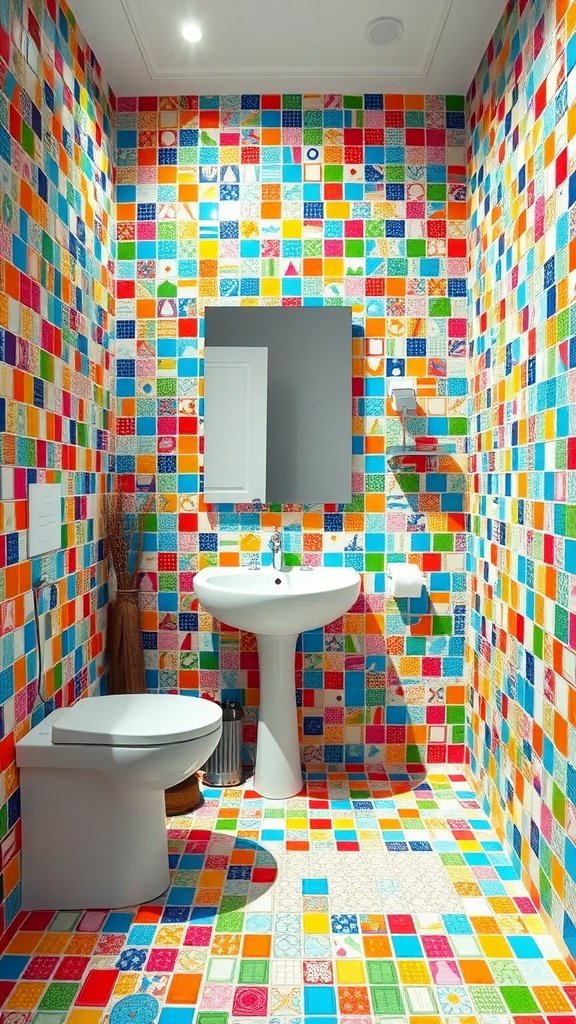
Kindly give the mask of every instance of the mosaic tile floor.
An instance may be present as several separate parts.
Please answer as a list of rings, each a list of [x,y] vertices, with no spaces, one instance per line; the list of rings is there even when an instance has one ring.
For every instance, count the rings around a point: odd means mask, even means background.
[[[173,884],[165,898],[139,908],[112,912],[28,913],[0,959],[0,997],[3,1003],[2,1024],[131,1024],[337,1024],[558,1024],[576,1020],[576,983],[461,773],[430,774],[425,781],[370,781],[363,773],[309,775],[305,793],[284,803],[264,801],[248,788],[221,791],[205,789],[205,804],[192,816],[169,822]]]

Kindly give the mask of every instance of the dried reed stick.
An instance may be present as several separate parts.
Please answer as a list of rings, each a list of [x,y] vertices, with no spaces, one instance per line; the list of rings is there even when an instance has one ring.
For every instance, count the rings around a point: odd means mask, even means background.
[[[153,508],[153,494],[149,495],[144,507],[140,513],[125,513],[123,505],[123,493],[115,492],[106,496],[104,507],[104,524],[109,553],[116,576],[118,590],[131,590],[138,589],[139,574],[144,541],[143,532],[143,517]]]

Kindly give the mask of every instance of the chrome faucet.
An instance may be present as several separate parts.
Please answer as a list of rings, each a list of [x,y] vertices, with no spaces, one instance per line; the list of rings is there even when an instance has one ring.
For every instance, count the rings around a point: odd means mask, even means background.
[[[283,557],[282,554],[282,536],[281,531],[275,531],[271,536],[269,543],[269,547],[272,549],[272,563],[273,567],[277,572],[282,570]]]

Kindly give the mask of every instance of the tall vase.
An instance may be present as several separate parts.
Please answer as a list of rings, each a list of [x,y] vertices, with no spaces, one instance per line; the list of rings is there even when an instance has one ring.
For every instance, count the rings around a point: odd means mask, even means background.
[[[108,605],[108,647],[109,669],[108,694],[146,693],[145,664],[141,638],[139,596],[139,590],[118,590],[115,600]]]

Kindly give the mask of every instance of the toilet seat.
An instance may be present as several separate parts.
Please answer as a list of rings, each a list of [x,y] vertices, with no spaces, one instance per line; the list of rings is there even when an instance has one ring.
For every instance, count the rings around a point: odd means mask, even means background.
[[[119,747],[146,747],[176,744],[211,734],[220,728],[221,710],[219,705],[203,699],[172,694],[157,694],[152,693],[97,696],[81,700],[69,708],[63,709],[52,725],[52,744],[93,745]]]

